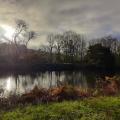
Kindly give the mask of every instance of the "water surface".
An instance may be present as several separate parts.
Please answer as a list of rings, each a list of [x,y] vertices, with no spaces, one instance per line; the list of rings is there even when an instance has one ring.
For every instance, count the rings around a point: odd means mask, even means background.
[[[36,86],[39,88],[44,88],[48,89],[54,87],[60,86],[61,85],[68,84],[73,86],[77,86],[85,89],[90,88],[94,88],[96,83],[97,77],[99,77],[99,75],[93,72],[74,71],[70,71],[54,72],[56,71],[51,72],[45,71],[47,72],[41,72],[25,74],[8,74],[0,75],[0,96],[7,96],[11,94],[21,94],[27,92],[28,92]]]

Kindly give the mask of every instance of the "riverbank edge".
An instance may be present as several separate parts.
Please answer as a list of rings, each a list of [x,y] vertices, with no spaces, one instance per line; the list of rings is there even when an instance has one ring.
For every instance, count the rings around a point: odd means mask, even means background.
[[[10,111],[2,111],[0,115],[0,119],[3,120],[13,120],[11,119],[18,120],[56,120],[64,119],[67,120],[76,120],[80,119],[85,120],[109,120],[107,119],[115,120],[119,120],[120,116],[120,99],[119,95],[118,97],[113,96],[115,97],[102,97],[88,98],[83,100],[69,101],[58,102],[46,104],[30,105],[29,105],[25,107],[18,107]]]
[[[85,65],[77,64],[69,63],[57,64],[59,63],[54,64],[50,64],[46,63],[47,64],[43,64],[39,63],[41,64],[0,64],[0,72],[4,71],[6,72],[7,70],[7,72],[11,71],[15,72],[13,71],[19,71],[17,72],[22,71],[28,72],[31,71],[60,71],[67,70],[71,71],[76,70],[91,71],[108,71],[106,72],[113,71],[120,71],[120,67],[113,67],[115,68],[111,67],[106,67],[108,68],[104,67],[96,66],[89,65]]]

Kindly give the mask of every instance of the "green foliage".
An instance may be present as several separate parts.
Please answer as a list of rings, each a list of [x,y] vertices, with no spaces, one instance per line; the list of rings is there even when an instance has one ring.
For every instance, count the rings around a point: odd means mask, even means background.
[[[9,112],[3,112],[0,117],[1,117],[1,120],[119,120],[120,116],[120,97],[98,97],[100,98],[95,98],[89,99],[82,101],[67,101],[60,103],[55,103],[44,105],[29,106],[24,108],[18,108]]]
[[[89,47],[89,49],[88,49],[86,57],[85,57],[87,64],[92,65],[98,67],[113,67],[115,64],[115,60],[114,56],[110,50],[110,48],[104,47],[100,44],[96,44],[94,45]]]

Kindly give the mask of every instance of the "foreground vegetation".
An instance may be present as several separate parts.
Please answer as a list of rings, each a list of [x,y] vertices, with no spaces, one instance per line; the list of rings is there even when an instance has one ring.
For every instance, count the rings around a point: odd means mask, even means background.
[[[1,116],[0,117],[1,120],[119,120],[120,118],[120,97],[99,97],[95,98],[91,98],[81,101],[66,101],[59,103],[46,104],[34,105],[30,105],[26,107],[19,107],[16,109],[12,110],[8,112],[2,112]]]
[[[96,86],[94,89],[90,88],[86,88],[86,89],[80,87],[68,85],[69,84],[62,85],[62,83],[56,87],[51,88],[47,89],[43,88],[39,88],[36,86],[31,90],[27,92],[22,94],[22,95],[13,94],[9,95],[6,99],[5,97],[0,98],[0,110],[10,110],[15,108],[19,106],[18,105],[22,107],[23,106],[29,105],[44,104],[67,101],[74,100],[82,100],[93,97],[95,98],[101,96],[119,96],[120,94],[120,78],[116,76],[110,77],[106,76],[105,78],[99,78],[96,82]]]
[[[48,89],[42,89],[37,87],[37,86],[32,90],[31,91],[20,96],[14,95],[7,98],[0,98],[0,120],[119,120],[120,116],[120,94],[119,89],[120,91],[119,82],[119,78],[115,76],[111,77],[106,76],[104,79],[99,79],[96,85],[96,89],[92,90],[88,89],[89,90],[84,90],[80,88],[67,85],[57,87]]]

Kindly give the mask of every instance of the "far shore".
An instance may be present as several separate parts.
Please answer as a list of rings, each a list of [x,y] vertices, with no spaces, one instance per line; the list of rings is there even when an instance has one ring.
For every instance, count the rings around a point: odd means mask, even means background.
[[[21,64],[0,64],[0,72],[12,72],[10,71],[14,72],[17,71],[15,72],[19,71],[18,72],[24,71],[23,72],[40,71],[67,71],[65,70],[74,71],[80,70],[83,71],[89,71],[93,72],[91,71],[100,72],[107,72],[120,71],[120,67],[113,67],[115,68],[110,67],[108,68],[96,66],[88,65],[83,65],[75,63],[76,64],[72,63],[52,63],[54,64],[49,63],[45,63],[29,64],[19,63]]]

